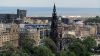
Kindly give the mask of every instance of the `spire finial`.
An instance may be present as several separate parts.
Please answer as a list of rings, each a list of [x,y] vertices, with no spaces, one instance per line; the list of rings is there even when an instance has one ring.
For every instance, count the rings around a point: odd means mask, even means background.
[[[54,5],[53,12],[56,12],[56,6],[54,2]]]

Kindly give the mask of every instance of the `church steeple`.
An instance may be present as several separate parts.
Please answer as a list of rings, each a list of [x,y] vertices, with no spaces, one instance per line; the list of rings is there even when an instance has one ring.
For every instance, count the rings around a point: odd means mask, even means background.
[[[56,13],[56,5],[54,3],[53,12]]]
[[[56,10],[56,5],[54,3],[53,9],[52,18],[53,16],[52,20],[56,20],[57,21],[58,20]]]
[[[57,28],[58,20],[56,12],[56,7],[54,3],[53,10],[51,21],[51,29],[50,36],[53,41],[56,42],[56,40],[58,36]]]
[[[61,29],[63,27],[59,26],[60,23],[59,20],[61,21],[61,18],[58,20],[58,17],[57,17],[56,6],[55,6],[55,3],[53,7],[53,13],[52,13],[52,18],[51,18],[51,31],[50,31],[50,37],[54,41],[56,45],[58,47],[56,48],[56,52],[59,53],[62,50],[62,41],[61,41],[61,38],[62,38],[62,29]],[[59,24],[58,23],[59,23]]]

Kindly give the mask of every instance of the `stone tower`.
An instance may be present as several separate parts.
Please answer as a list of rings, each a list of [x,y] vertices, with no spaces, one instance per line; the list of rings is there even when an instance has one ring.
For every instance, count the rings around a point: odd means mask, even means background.
[[[58,35],[57,28],[58,30],[57,26],[58,20],[56,12],[56,7],[54,3],[54,5],[53,12],[51,22],[51,30],[50,35],[51,39],[55,42],[58,42],[56,41],[58,37]]]
[[[50,36],[51,38],[55,43],[57,47],[56,50],[58,54],[61,50],[62,48],[62,32],[61,23],[60,25],[61,21],[60,22],[58,18],[57,15],[55,3],[54,5],[53,12],[51,22],[51,27]],[[59,19],[61,20],[61,18]],[[61,31],[60,32],[60,30],[61,30]]]

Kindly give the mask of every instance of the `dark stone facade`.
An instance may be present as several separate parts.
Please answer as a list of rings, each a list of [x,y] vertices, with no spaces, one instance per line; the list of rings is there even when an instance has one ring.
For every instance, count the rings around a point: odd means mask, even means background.
[[[17,19],[17,15],[15,14],[0,14],[0,22],[5,23],[9,23],[13,21],[15,19]]]
[[[17,18],[19,18],[24,19],[22,18],[26,17],[27,12],[28,11],[24,10],[17,9]]]
[[[0,22],[5,23],[12,23],[13,22],[18,23],[19,21],[18,22],[17,18],[24,19],[22,18],[26,17],[26,10],[19,10],[18,8],[17,13],[18,14],[0,14]]]

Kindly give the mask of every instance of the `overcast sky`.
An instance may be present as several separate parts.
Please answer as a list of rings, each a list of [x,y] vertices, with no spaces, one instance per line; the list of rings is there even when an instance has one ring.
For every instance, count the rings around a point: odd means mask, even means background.
[[[0,5],[1,7],[5,6],[8,7],[6,6],[17,7],[52,7],[54,2],[55,2],[57,7],[75,7],[73,8],[78,7],[84,8],[84,7],[88,8],[86,7],[93,8],[100,8],[100,0],[0,0]]]

